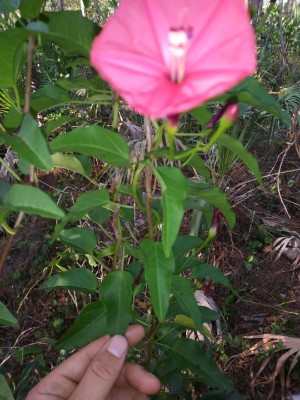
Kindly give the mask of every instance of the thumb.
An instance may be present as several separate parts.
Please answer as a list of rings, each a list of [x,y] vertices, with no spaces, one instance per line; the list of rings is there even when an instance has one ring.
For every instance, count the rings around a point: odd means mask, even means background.
[[[124,363],[128,348],[128,343],[124,336],[115,335],[117,336],[112,337],[105,347],[94,357],[86,372],[69,399],[72,400],[80,400],[84,399],[95,400],[105,400],[108,396],[124,364]]]

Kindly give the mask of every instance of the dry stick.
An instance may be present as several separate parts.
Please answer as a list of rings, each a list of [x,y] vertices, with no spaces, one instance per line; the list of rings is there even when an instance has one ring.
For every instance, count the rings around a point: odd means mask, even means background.
[[[256,182],[258,180],[255,178],[239,183],[234,187],[235,192],[233,193],[236,194],[238,190],[239,191],[243,189],[248,183]],[[293,169],[282,171],[279,173],[282,175],[288,173],[296,172],[300,171],[300,168],[295,168],[297,169]],[[277,177],[278,173],[278,172],[274,173],[269,173],[265,175],[262,176],[262,179],[272,177],[272,176]],[[260,188],[258,187],[254,189],[252,190],[256,190]],[[284,153],[280,153],[281,156]],[[277,159],[276,162],[278,159],[277,157]],[[274,169],[273,167],[272,170]],[[275,180],[274,178],[273,180]]]
[[[291,141],[287,143],[287,147],[284,152],[279,166],[278,173],[276,180],[277,186],[277,190],[279,197],[281,203],[289,219],[291,218],[291,217],[283,200],[280,189],[280,176],[282,167],[287,154],[292,147],[296,144],[297,140],[297,117],[295,116],[293,123],[291,135]]]
[[[65,0],[58,0],[58,6],[60,10],[60,11],[64,11],[65,10],[64,1]]]
[[[151,208],[152,184],[152,174],[151,167],[147,165],[146,170],[146,179],[145,183],[146,189],[146,209],[148,224],[149,235],[152,240],[154,236],[153,233],[152,209]],[[146,137],[147,145],[147,152],[151,152],[152,148],[152,133],[151,122],[149,118],[150,117],[145,117],[144,120]]]
[[[280,183],[280,175],[283,164],[288,152],[293,145],[295,143],[288,143],[288,146],[284,152],[282,159],[279,166],[278,173],[276,180],[276,185],[279,198],[284,210],[290,220],[291,217],[284,202],[281,194]]]
[[[25,114],[30,112],[30,104],[31,86],[32,70],[33,56],[35,44],[34,38],[30,36],[28,43],[27,64],[26,81],[24,109],[23,110]],[[10,250],[12,246],[15,235],[10,235],[2,253],[0,261],[0,274],[1,274],[7,259]],[[16,230],[20,227],[24,214],[23,212],[19,212],[18,216],[14,225],[13,229]],[[29,180],[31,184],[34,182],[34,170],[32,166],[30,166],[30,173]]]

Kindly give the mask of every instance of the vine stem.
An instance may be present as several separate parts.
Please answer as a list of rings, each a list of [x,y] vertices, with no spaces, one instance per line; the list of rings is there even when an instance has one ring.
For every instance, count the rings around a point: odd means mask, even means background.
[[[0,261],[0,275],[3,270],[5,264],[10,250],[13,243],[13,240],[15,235],[10,235],[8,238],[8,240],[4,248]],[[22,221],[24,214],[23,212],[20,212],[14,225],[13,229],[16,230],[18,229]]]
[[[30,100],[31,90],[32,70],[33,58],[35,43],[34,37],[30,36],[28,40],[27,64],[26,79],[25,96],[24,103],[24,107],[23,111],[25,114],[30,112]],[[3,270],[9,253],[12,246],[15,235],[10,235],[4,248],[0,261],[0,275]],[[24,212],[20,212],[15,222],[13,229],[17,231],[20,226],[24,216]],[[29,180],[31,184],[34,182],[34,170],[33,166],[30,166],[30,175]]]
[[[114,211],[112,221],[113,230],[116,238],[115,252],[114,253],[113,268],[114,270],[118,269],[122,269],[123,264],[122,257],[123,259],[122,238],[122,230],[120,222],[120,207],[121,206],[117,205]],[[121,182],[121,172],[119,168],[115,168],[115,176],[112,188],[115,191],[113,201],[118,203],[119,191],[119,186]]]
[[[148,225],[148,229],[150,238],[153,239],[154,237],[153,231],[152,210],[151,204],[152,190],[152,174],[151,167],[147,165],[146,168],[145,180],[146,196],[146,210]],[[149,118],[150,117],[144,117],[144,121],[146,137],[147,145],[147,152],[150,153],[152,149],[152,133],[151,122]]]
[[[25,95],[24,110],[23,108],[24,113],[29,113],[30,111],[30,103],[31,87],[32,73],[33,57],[35,44],[35,40],[34,37],[30,36],[28,40],[28,46],[27,61],[26,82]]]

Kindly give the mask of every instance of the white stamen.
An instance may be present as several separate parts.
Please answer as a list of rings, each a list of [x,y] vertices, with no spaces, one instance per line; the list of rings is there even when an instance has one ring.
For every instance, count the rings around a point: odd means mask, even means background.
[[[175,30],[171,30],[170,32],[169,30],[169,42],[172,48],[173,47],[182,46],[186,45],[188,40],[186,32],[184,30],[180,30],[176,31]]]
[[[179,83],[183,81],[185,70],[185,60],[187,51],[188,41],[188,36],[186,31],[182,29],[174,30],[176,29],[170,29],[168,36],[170,48],[171,62],[171,81]]]

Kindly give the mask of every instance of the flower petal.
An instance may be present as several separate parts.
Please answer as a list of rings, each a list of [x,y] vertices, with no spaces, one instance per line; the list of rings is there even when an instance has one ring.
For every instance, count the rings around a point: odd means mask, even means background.
[[[255,38],[250,23],[250,18],[243,0],[122,0],[118,9],[105,25],[102,31],[93,44],[91,54],[91,62],[101,76],[108,81],[117,92],[138,112],[156,118],[180,113],[197,106],[229,89],[254,72],[256,65]],[[170,52],[169,33],[172,29],[185,30],[190,33],[185,62],[184,79],[179,83],[171,82],[171,64],[172,60]]]

